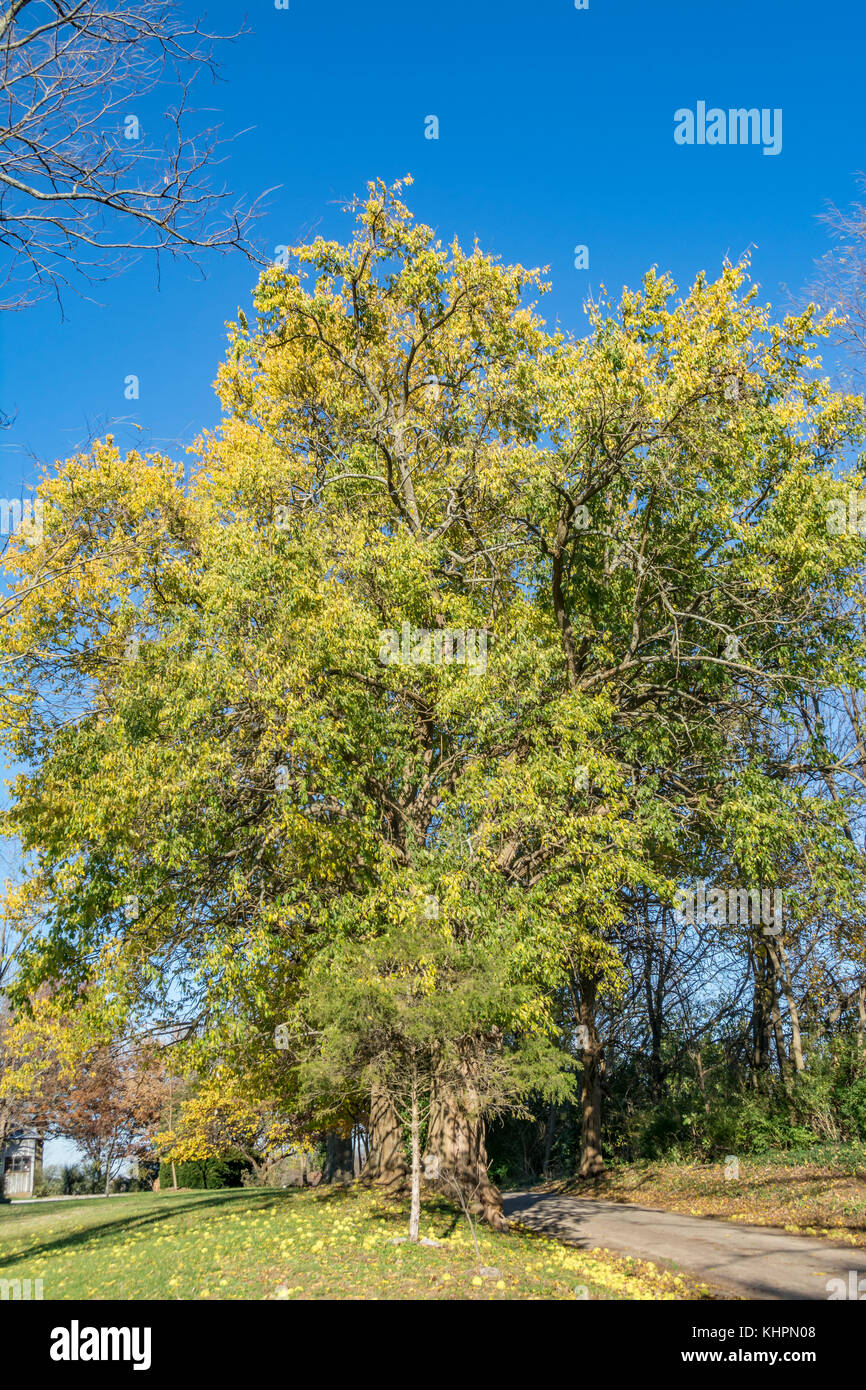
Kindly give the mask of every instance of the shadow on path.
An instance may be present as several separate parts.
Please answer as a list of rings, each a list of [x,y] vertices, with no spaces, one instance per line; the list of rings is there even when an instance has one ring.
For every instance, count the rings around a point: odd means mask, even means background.
[[[776,1229],[690,1216],[617,1202],[575,1197],[567,1194],[523,1192],[505,1194],[505,1214],[533,1231],[548,1234],[586,1250],[599,1247],[664,1264],[696,1276],[729,1296],[771,1300],[827,1300],[836,1288],[830,1281],[842,1280],[847,1290],[853,1280],[863,1279],[862,1293],[866,1294],[866,1250],[836,1246],[832,1243]]]

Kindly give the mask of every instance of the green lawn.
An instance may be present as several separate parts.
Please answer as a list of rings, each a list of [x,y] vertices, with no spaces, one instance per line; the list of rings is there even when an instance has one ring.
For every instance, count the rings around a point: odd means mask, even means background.
[[[700,1285],[647,1263],[597,1251],[588,1253],[518,1230],[503,1236],[480,1229],[482,1262],[499,1270],[499,1276],[478,1277],[470,1233],[464,1218],[440,1200],[425,1203],[421,1233],[442,1242],[440,1248],[391,1243],[406,1231],[405,1210],[362,1188],[317,1191],[249,1190],[144,1194],[106,1199],[0,1206],[0,1278],[42,1278],[44,1299],[262,1299],[266,1298],[415,1299],[685,1299],[705,1296]]]

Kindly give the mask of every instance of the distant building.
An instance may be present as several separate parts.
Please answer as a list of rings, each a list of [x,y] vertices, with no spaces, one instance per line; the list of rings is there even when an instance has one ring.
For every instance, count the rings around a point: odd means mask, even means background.
[[[43,1148],[43,1139],[35,1129],[22,1129],[12,1133],[4,1147],[0,1151],[0,1167],[3,1195],[7,1197],[20,1196],[31,1196],[41,1173]]]

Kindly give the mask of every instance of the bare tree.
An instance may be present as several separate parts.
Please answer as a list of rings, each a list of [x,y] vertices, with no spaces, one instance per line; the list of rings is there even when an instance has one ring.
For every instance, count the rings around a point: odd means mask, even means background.
[[[835,310],[846,318],[841,337],[860,361],[866,356],[866,202],[855,201],[847,208],[842,209],[831,203],[821,218],[837,244],[818,261],[818,276],[811,290],[824,308]],[[860,191],[866,196],[866,177],[859,175]]]
[[[0,993],[8,989],[13,979],[20,957],[37,928],[39,920],[38,908],[31,902],[16,900],[16,884],[12,877],[4,873],[3,890],[0,894]],[[0,847],[0,868],[18,872],[10,856]]]
[[[197,78],[218,76],[213,53],[215,42],[237,39],[243,31],[219,36],[184,18],[177,0],[142,0],[128,5],[116,0],[0,0],[0,63],[4,80],[0,124],[0,243],[9,255],[3,273],[8,295],[3,308],[20,308],[47,293],[57,295],[78,277],[94,282],[117,272],[129,250],[193,258],[201,251],[238,249],[258,261],[247,235],[258,205],[235,202],[227,190],[214,184],[211,173],[225,144],[216,127],[192,126],[191,90]],[[145,111],[154,112],[158,87],[168,131],[162,145],[148,138]]]
[[[4,917],[0,917],[0,992],[11,982],[17,956],[20,952],[25,938],[16,925]]]

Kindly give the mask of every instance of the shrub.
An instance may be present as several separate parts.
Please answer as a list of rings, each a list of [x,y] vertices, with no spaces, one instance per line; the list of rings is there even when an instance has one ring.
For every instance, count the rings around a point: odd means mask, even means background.
[[[197,1190],[241,1187],[243,1174],[251,1170],[252,1165],[248,1160],[225,1156],[209,1158],[205,1160],[189,1160],[175,1163],[178,1187]],[[164,1190],[173,1186],[171,1163],[162,1162],[159,1169],[160,1188]]]

